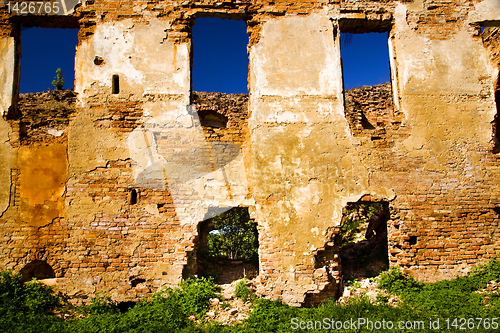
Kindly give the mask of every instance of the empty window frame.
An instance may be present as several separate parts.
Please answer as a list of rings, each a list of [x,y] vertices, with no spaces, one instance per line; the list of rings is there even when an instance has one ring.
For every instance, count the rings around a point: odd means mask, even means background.
[[[246,32],[246,22],[239,20],[232,20],[209,17],[202,17],[197,18],[192,30],[193,42],[193,58],[192,77],[193,91],[200,91],[230,93],[247,93],[248,61],[247,48],[248,40],[248,36]]]
[[[364,86],[372,86],[386,83],[390,81],[390,66],[389,61],[388,38],[387,32],[383,33],[376,32],[359,34],[341,32],[341,53],[344,85],[344,89],[347,90]]]
[[[78,43],[78,29],[69,29],[25,28],[21,28],[21,58],[20,63],[21,67],[20,84],[19,93],[39,92],[56,89],[52,82],[56,79],[56,70],[60,68],[64,77],[64,82],[63,89],[74,89],[74,68],[76,47]]]

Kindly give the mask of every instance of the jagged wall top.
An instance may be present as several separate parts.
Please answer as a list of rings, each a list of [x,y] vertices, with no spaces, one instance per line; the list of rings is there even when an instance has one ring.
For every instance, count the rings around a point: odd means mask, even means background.
[[[32,14],[9,13],[9,1],[1,0],[0,5],[0,36],[15,35],[15,26],[20,23],[24,26],[39,26],[55,28],[80,27],[80,40],[92,34],[96,22],[116,21],[131,18],[138,23],[146,23],[154,18],[171,20],[172,26],[167,37],[176,41],[185,41],[190,33],[191,20],[201,15],[206,16],[211,15],[236,19],[243,19],[248,22],[249,34],[253,35],[260,21],[265,21],[267,16],[304,15],[325,8],[330,11],[331,17],[339,20],[342,30],[348,32],[388,31],[396,6],[401,3],[408,7],[407,20],[412,28],[430,38],[447,39],[460,30],[465,22],[475,25],[487,24],[493,22],[500,12],[500,3],[495,0],[461,0],[452,2],[437,0],[405,0],[401,1],[387,0],[370,1],[360,0],[278,1],[209,0],[201,1],[141,1],[69,0],[47,1],[54,3],[61,3],[60,7],[65,9],[65,15],[59,16],[44,12]],[[253,36],[249,44],[252,46],[258,36]],[[436,32],[435,26],[443,27]],[[12,3],[21,1],[10,1]]]

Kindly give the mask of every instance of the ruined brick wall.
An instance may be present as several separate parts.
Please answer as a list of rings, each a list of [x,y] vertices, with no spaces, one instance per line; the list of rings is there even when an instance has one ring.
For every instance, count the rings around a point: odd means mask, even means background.
[[[392,90],[390,82],[383,85],[373,86],[365,86],[348,90],[345,94],[345,109],[346,117],[349,122],[350,128],[354,136],[369,138],[373,142],[375,147],[393,147],[395,138],[408,136],[408,128],[399,130],[405,115],[401,112],[394,109]]]
[[[237,143],[240,147],[245,142],[248,130],[247,122],[249,114],[248,111],[248,94],[230,94],[199,92],[193,92],[191,101],[196,107],[207,142],[217,141]]]
[[[500,24],[500,9],[496,0],[470,1],[279,1],[83,1],[64,16],[8,15],[4,2],[0,2],[0,126],[0,266],[19,270],[33,260],[45,260],[53,267],[59,287],[80,300],[103,290],[117,300],[135,300],[165,285],[173,285],[195,272],[197,227],[211,208],[248,207],[259,228],[259,258],[258,294],[272,298],[280,297],[289,304],[311,304],[335,295],[343,279],[339,255],[339,233],[344,207],[362,199],[389,203],[388,238],[389,261],[423,280],[434,280],[463,274],[476,264],[494,256],[499,250],[499,158],[494,139],[494,124],[498,113],[494,95],[499,70],[495,65],[499,42],[494,28],[481,34],[481,27]],[[249,97],[191,92],[191,27],[201,15],[246,20],[249,37]],[[76,107],[72,95],[55,102],[45,99],[41,108],[33,96],[22,96],[18,105],[20,26],[80,27],[75,66]],[[388,33],[392,83],[343,92],[339,32],[363,33],[373,31]],[[114,92],[115,79],[120,85]]]
[[[14,260],[19,256],[24,259],[21,265],[34,260],[44,260],[52,266],[59,282],[74,300],[78,302],[99,290],[111,293],[117,300],[136,300],[163,286],[165,282],[151,278],[152,273],[172,279],[174,284],[183,276],[191,276],[195,262],[194,240],[197,234],[196,227],[182,226],[176,215],[174,202],[169,190],[138,188],[132,172],[132,160],[110,161],[102,167],[98,167],[68,180],[62,194],[68,206],[87,207],[92,213],[92,221],[87,225],[83,223],[84,217],[76,214],[45,217],[50,211],[44,212],[40,205],[24,203],[23,187],[31,187],[36,191],[53,190],[54,184],[50,183],[37,186],[32,182],[44,180],[58,171],[63,178],[67,177],[67,161],[66,152],[68,140],[67,129],[78,109],[74,91],[48,91],[50,92],[21,94],[18,106],[22,117],[11,124],[18,124],[20,140],[10,142],[14,145],[23,147],[19,150],[30,157],[23,162],[20,157],[19,166],[12,175],[33,173],[39,180],[32,178],[24,182],[18,177],[13,178],[13,208],[17,208],[21,214],[16,218],[29,223],[27,227],[19,229],[8,221],[3,225],[12,233],[9,237],[15,250],[7,255]],[[193,91],[195,105],[202,115],[207,110],[228,118],[227,128],[202,127],[207,141],[242,143],[246,134],[247,104],[248,96],[243,94],[198,93]],[[127,133],[136,128],[142,112],[137,116],[137,103],[109,103],[107,115],[95,120],[94,127],[120,133]],[[106,278],[81,278],[86,273],[91,276],[105,274]],[[53,151],[64,152],[54,156]],[[149,271],[155,266],[155,272]]]
[[[55,90],[39,93],[32,93],[20,94],[18,104],[20,116],[19,120],[21,125],[20,134],[21,144],[26,145],[38,142],[51,142],[64,140],[64,134],[76,110],[76,94],[70,90]]]

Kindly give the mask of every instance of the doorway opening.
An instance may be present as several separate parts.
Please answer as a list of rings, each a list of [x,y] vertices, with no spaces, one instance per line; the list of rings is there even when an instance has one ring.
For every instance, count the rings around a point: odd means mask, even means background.
[[[247,207],[236,207],[217,215],[210,212],[209,218],[202,222],[198,226],[197,276],[212,277],[218,284],[226,284],[244,277],[251,279],[258,275],[259,267],[258,249],[259,247],[257,225],[250,217]]]
[[[343,214],[340,231],[341,243],[340,255],[341,259],[342,273],[346,280],[373,277],[389,268],[387,225],[390,215],[388,202],[384,201],[375,202],[359,200],[361,201],[348,203],[344,209]]]

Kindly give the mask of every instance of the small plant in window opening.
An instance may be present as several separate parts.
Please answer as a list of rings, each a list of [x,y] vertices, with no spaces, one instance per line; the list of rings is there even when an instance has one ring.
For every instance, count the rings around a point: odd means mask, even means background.
[[[62,90],[64,85],[64,77],[61,68],[58,68],[56,71],[56,76],[52,82],[52,85],[58,90]]]

